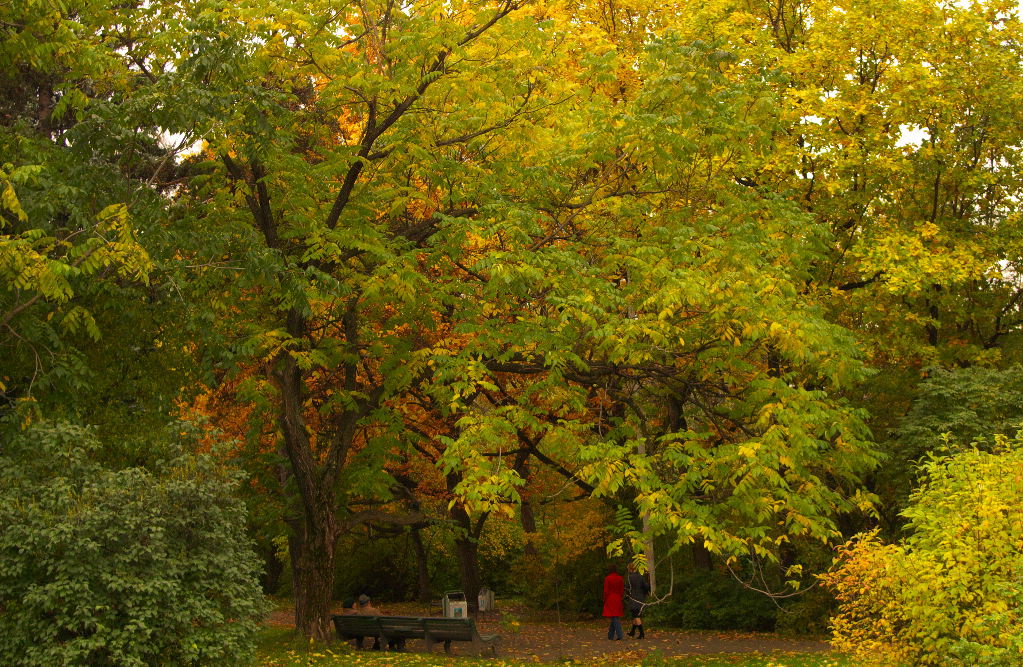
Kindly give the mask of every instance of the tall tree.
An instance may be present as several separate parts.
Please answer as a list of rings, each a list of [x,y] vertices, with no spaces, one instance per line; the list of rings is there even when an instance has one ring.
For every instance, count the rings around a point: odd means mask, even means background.
[[[791,188],[802,208],[833,231],[826,256],[812,267],[809,286],[829,302],[833,319],[855,330],[875,365],[894,369],[933,364],[997,364],[1014,357],[1021,321],[1019,270],[1020,231],[1012,204],[1019,191],[1019,125],[1015,110],[1003,101],[1018,96],[1023,79],[1018,57],[1020,22],[1016,6],[999,1],[965,5],[927,1],[823,3],[785,0],[781,2],[722,2],[689,16],[687,31],[694,35],[709,32],[738,59],[727,75],[741,81],[769,74],[780,104],[775,151],[767,152],[745,177],[750,187]]]
[[[475,261],[466,265],[479,300],[492,306],[455,328],[468,341],[448,360],[438,359],[438,373],[464,412],[462,435],[446,449],[451,462],[470,461],[480,441],[497,441],[521,429],[537,458],[560,469],[599,496],[632,497],[653,531],[670,535],[676,547],[696,540],[725,556],[775,555],[786,540],[801,534],[828,541],[836,536],[835,513],[866,502],[856,491],[857,480],[874,462],[861,415],[834,393],[863,377],[851,335],[825,319],[821,304],[806,293],[807,267],[822,259],[830,233],[782,194],[748,186],[747,171],[772,150],[779,105],[768,79],[733,82],[726,75],[735,57],[711,44],[668,35],[650,43],[636,66],[638,89],[616,103],[576,107],[559,115],[557,128],[522,155],[531,177],[510,192],[523,214],[478,226]],[[487,394],[500,394],[504,373],[531,379],[529,388],[489,409],[473,409]],[[591,54],[610,73],[617,67],[613,48]],[[515,487],[515,467],[506,466],[505,494]]]
[[[490,144],[496,134],[516,133],[518,125],[544,109],[542,34],[538,21],[518,14],[519,2],[435,4],[354,3],[346,6],[280,3],[255,9],[224,7],[216,14],[219,33],[205,32],[180,71],[225,93],[209,102],[208,175],[186,194],[203,203],[205,219],[235,225],[250,245],[244,277],[223,289],[225,324],[242,331],[239,349],[246,359],[261,359],[265,373],[258,387],[276,415],[281,454],[288,462],[288,519],[298,627],[309,636],[328,638],[335,551],[346,494],[358,485],[387,485],[380,460],[397,442],[387,400],[431,373],[424,335],[459,298],[458,283],[432,277],[432,267],[446,265],[461,243],[466,219],[480,214],[481,202],[499,183]]]

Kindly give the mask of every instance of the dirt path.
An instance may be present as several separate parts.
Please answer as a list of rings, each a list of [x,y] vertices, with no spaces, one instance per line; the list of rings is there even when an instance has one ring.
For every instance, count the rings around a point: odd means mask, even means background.
[[[627,637],[620,641],[607,640],[604,623],[585,626],[561,626],[525,624],[519,633],[502,632],[501,655],[535,661],[551,661],[573,659],[582,661],[612,655],[623,659],[634,658],[639,659],[652,653],[666,657],[693,654],[752,653],[828,651],[830,646],[823,642],[783,639],[771,635],[742,633],[700,632],[650,629],[642,641]]]
[[[650,654],[668,657],[680,655],[791,652],[825,652],[831,649],[826,642],[782,637],[764,633],[668,630],[651,625],[642,641],[627,636],[621,641],[606,640],[607,625],[603,620],[558,622],[554,619],[519,620],[524,612],[519,614],[496,612],[484,615],[476,622],[482,634],[497,634],[502,636],[497,648],[500,656],[530,662],[548,662],[570,660],[587,661],[606,657],[624,661],[641,659]],[[428,607],[409,604],[383,605],[386,613],[400,615],[438,615]],[[268,621],[271,625],[288,626],[294,624],[291,610],[282,609],[274,613]],[[425,643],[411,640],[406,648],[410,651],[425,652]],[[456,642],[452,651],[457,655],[466,655],[468,647]],[[434,652],[443,652],[439,646]]]

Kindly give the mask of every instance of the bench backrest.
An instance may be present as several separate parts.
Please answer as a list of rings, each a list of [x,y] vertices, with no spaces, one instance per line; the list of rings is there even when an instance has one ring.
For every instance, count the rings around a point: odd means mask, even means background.
[[[467,618],[449,618],[431,617],[422,619],[426,632],[435,640],[471,641],[478,636],[473,619]]]
[[[406,617],[382,616],[377,618],[382,632],[386,637],[411,639],[416,638],[423,638],[425,631],[422,617]]]
[[[333,620],[337,633],[343,637],[375,636],[379,636],[381,631],[378,617],[371,616],[351,615],[333,615]]]
[[[332,617],[337,633],[341,638],[374,637],[403,638],[408,639],[429,637],[430,641],[479,641],[480,638],[473,619],[469,618],[417,617],[372,616],[352,615],[336,615]]]

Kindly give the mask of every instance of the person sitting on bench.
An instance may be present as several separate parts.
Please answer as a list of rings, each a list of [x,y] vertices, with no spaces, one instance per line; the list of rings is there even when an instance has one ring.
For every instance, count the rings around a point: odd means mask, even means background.
[[[358,614],[366,616],[382,616],[386,615],[384,611],[377,607],[373,606],[371,598],[367,594],[363,593],[358,597]],[[388,648],[392,650],[404,650],[404,640],[398,639],[388,639]],[[380,650],[380,639],[376,638],[372,649],[376,650]]]
[[[385,615],[383,611],[373,605],[370,597],[366,593],[359,595],[358,602],[358,614],[368,616],[380,616]]]

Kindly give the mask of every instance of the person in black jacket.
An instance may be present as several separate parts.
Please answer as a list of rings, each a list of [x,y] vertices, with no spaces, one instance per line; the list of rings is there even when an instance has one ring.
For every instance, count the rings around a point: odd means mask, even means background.
[[[635,637],[638,628],[638,639],[643,639],[645,635],[642,616],[647,597],[650,592],[650,586],[645,576],[636,570],[635,565],[630,563],[628,569],[628,574],[625,584],[626,599],[628,608],[632,617],[632,625],[628,633],[630,637]]]

